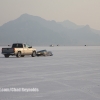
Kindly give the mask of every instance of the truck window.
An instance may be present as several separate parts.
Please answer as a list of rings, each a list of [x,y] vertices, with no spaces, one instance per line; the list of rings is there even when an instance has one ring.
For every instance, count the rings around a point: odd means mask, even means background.
[[[26,44],[24,44],[25,49],[26,48]]]
[[[23,45],[21,44],[14,44],[13,43],[12,48],[23,48]]]
[[[26,48],[29,48],[30,46],[26,44]]]
[[[23,45],[22,44],[18,44],[19,49],[20,48],[23,48]]]
[[[29,46],[30,45],[26,45],[27,49]]]

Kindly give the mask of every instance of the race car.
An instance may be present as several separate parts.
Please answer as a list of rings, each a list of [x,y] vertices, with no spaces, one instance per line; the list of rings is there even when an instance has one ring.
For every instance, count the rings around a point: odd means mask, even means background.
[[[52,52],[51,51],[43,50],[39,50],[41,51],[37,51],[36,55],[39,56],[53,56]]]

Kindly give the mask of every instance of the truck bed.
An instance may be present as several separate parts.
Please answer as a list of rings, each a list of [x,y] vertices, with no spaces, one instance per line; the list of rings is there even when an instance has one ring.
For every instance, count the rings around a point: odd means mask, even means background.
[[[2,53],[5,54],[3,53],[7,54],[14,53],[14,48],[2,48]]]

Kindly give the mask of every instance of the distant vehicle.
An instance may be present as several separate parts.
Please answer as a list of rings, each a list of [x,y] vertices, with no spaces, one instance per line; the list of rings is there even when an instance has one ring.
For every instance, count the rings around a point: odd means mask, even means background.
[[[53,56],[52,52],[50,51],[45,50],[41,50],[36,52],[38,53],[35,55],[40,56]]]
[[[50,47],[54,47],[55,46],[51,44]]]
[[[33,57],[37,56],[36,55],[36,49],[35,48],[31,48],[33,47],[26,44],[20,43],[15,43],[11,45],[13,46],[10,48],[2,48],[2,53],[7,59],[10,55],[14,56],[14,55],[19,58],[20,57],[24,57],[26,55],[31,55]]]

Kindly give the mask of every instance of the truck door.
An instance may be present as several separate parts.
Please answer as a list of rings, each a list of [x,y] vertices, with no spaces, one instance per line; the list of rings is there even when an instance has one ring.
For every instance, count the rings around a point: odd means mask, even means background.
[[[28,45],[27,46],[27,51],[30,56],[32,53],[32,47]]]

